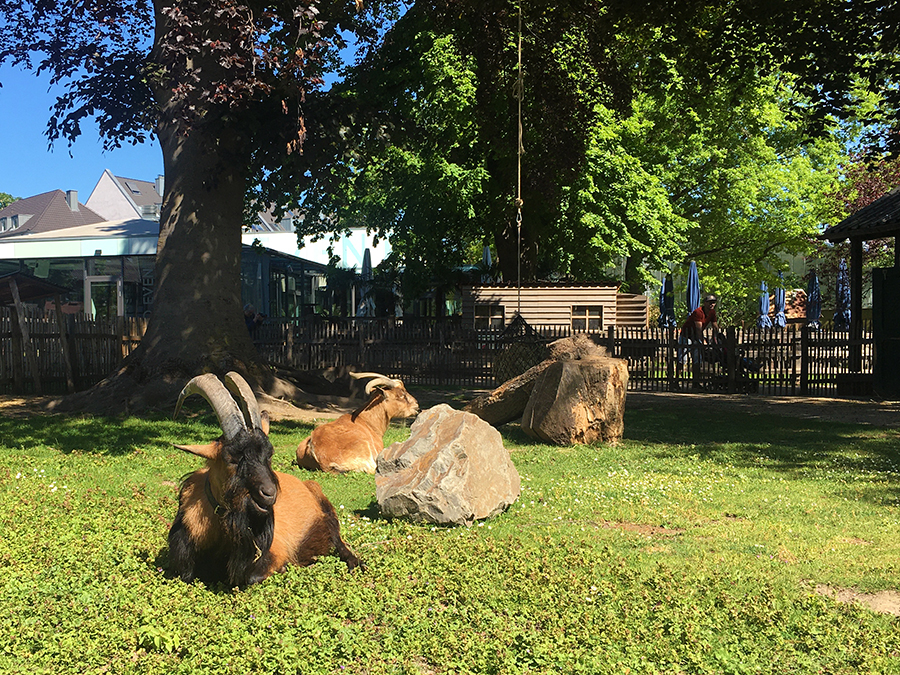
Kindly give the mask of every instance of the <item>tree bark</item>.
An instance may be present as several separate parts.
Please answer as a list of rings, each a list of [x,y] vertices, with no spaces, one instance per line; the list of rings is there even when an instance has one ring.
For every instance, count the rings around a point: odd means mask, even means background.
[[[111,414],[173,404],[185,382],[199,373],[238,371],[259,390],[274,396],[303,395],[302,391],[272,376],[255,349],[243,318],[241,295],[241,241],[243,206],[252,142],[245,130],[244,117],[226,109],[208,109],[191,124],[185,124],[184,110],[191,102],[175,101],[171,90],[157,84],[155,95],[161,111],[157,131],[162,149],[166,181],[155,267],[155,290],[150,321],[140,345],[116,371],[89,390],[50,404],[56,409],[70,409]],[[188,63],[188,69],[209,77],[221,67],[215,60],[198,53]],[[164,18],[157,10],[157,44],[153,54],[160,60],[159,36],[165,33]]]

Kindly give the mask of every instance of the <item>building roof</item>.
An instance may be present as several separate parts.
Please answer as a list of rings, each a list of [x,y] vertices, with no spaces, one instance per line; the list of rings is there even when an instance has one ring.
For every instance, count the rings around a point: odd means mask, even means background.
[[[161,205],[162,201],[162,197],[157,190],[157,186],[155,182],[134,179],[117,176],[113,176],[127,193],[127,195],[138,207],[147,206]]]
[[[885,195],[847,217],[839,223],[825,230],[818,238],[830,241],[840,241],[859,238],[863,240],[868,240],[892,236],[900,233],[900,186],[893,189]]]
[[[15,302],[9,280],[15,281],[16,286],[20,299],[23,303],[55,295],[64,295],[68,293],[68,289],[46,281],[22,272],[16,272],[0,276],[0,305],[5,306],[11,305]]]
[[[0,234],[0,238],[27,233],[40,233],[86,225],[103,221],[103,218],[77,200],[77,192],[72,191],[65,193],[61,190],[55,190],[16,201],[0,210],[0,218],[18,217],[18,227]],[[74,200],[74,207],[70,207],[68,199]]]
[[[57,240],[69,239],[86,240],[101,238],[122,237],[158,237],[160,226],[159,221],[135,218],[126,220],[102,221],[65,229],[40,232],[22,232],[16,231],[9,233],[10,236],[19,235],[30,241]]]

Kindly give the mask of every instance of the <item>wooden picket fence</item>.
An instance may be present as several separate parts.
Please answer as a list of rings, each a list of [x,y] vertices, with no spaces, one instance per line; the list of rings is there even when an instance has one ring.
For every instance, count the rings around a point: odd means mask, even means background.
[[[613,327],[591,336],[611,354],[629,361],[629,390],[668,391],[699,389],[726,393],[755,392],[773,395],[851,396],[871,393],[873,349],[871,325],[864,326],[861,334],[852,340],[848,332],[824,328],[816,330],[792,325],[785,328],[767,329],[728,328],[720,345],[705,345],[697,354],[678,344],[676,329]],[[476,330],[458,320],[313,319],[269,321],[255,338],[258,349],[269,362],[289,368],[317,369],[350,365],[400,378],[410,384],[491,388],[540,359],[526,360],[511,372],[503,366],[511,361],[510,353],[522,354],[521,343],[507,339],[502,330]],[[567,328],[534,326],[544,343],[572,334]]]
[[[107,320],[82,314],[64,314],[61,322],[55,313],[26,308],[24,335],[16,313],[7,307],[0,307],[0,394],[55,394],[87,389],[114,370],[139,343],[146,329],[146,319],[122,318]]]
[[[873,342],[871,324],[864,324],[859,336],[851,336],[848,331],[837,331],[830,327],[815,329],[793,325],[782,328],[727,328],[720,343],[704,345],[698,350],[678,344],[678,330],[653,328],[642,330],[616,329],[614,354],[628,360],[631,390],[670,391],[697,389],[727,393],[758,393],[770,395],[859,396],[872,394]]]
[[[728,329],[721,344],[704,346],[697,353],[678,344],[676,330],[617,327],[593,334],[593,339],[610,353],[629,362],[629,390],[652,391],[702,390],[726,393],[756,393],[772,395],[851,396],[871,393],[873,343],[870,325],[852,340],[847,332],[791,326],[781,329]],[[308,317],[300,319],[268,319],[253,337],[263,359],[279,367],[306,370],[351,366],[400,378],[412,385],[490,388],[541,360],[541,345],[572,333],[566,328],[533,326],[535,335],[522,339],[497,330],[477,330],[458,319],[327,319]],[[15,315],[9,308],[0,308],[0,394],[55,393],[86,389],[110,373],[138,345],[147,325],[144,319],[103,320],[84,315],[64,315],[61,329],[55,313],[30,312],[25,318],[27,341]]]

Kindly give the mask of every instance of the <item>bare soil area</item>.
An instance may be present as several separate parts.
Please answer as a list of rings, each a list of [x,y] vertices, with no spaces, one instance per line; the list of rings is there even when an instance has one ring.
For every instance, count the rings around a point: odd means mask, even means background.
[[[872,399],[843,399],[812,397],[784,397],[737,394],[732,395],[724,394],[670,392],[629,392],[626,401],[626,409],[658,409],[695,411],[699,408],[712,411],[720,411],[724,414],[744,413],[749,414],[763,414],[886,427],[900,427],[900,401],[880,401]]]

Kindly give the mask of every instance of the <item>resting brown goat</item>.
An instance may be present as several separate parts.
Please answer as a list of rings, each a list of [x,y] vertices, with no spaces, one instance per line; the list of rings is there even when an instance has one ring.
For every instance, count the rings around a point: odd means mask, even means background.
[[[373,377],[364,390],[370,396],[363,406],[351,414],[346,414],[313,430],[310,437],[301,442],[297,450],[297,464],[302,468],[340,473],[355,471],[375,473],[377,456],[384,448],[383,437],[392,418],[415,416],[418,411],[418,403],[407,391],[400,380],[392,379],[376,373],[350,373],[355,378]]]
[[[232,587],[253,584],[283,570],[288,564],[307,565],[333,551],[352,569],[360,564],[357,557],[340,537],[339,524],[334,508],[315,481],[301,481],[294,476],[273,471],[271,465],[273,449],[268,437],[268,416],[260,413],[253,391],[238,373],[230,372],[224,378],[224,383],[210,373],[195,377],[183,389],[176,405],[175,416],[187,396],[199,394],[206,398],[217,415],[224,434],[208,445],[175,447],[207,459],[206,467],[191,474],[184,480],[179,497],[179,508],[168,535],[170,570],[186,581],[197,578],[207,583],[223,582]]]

